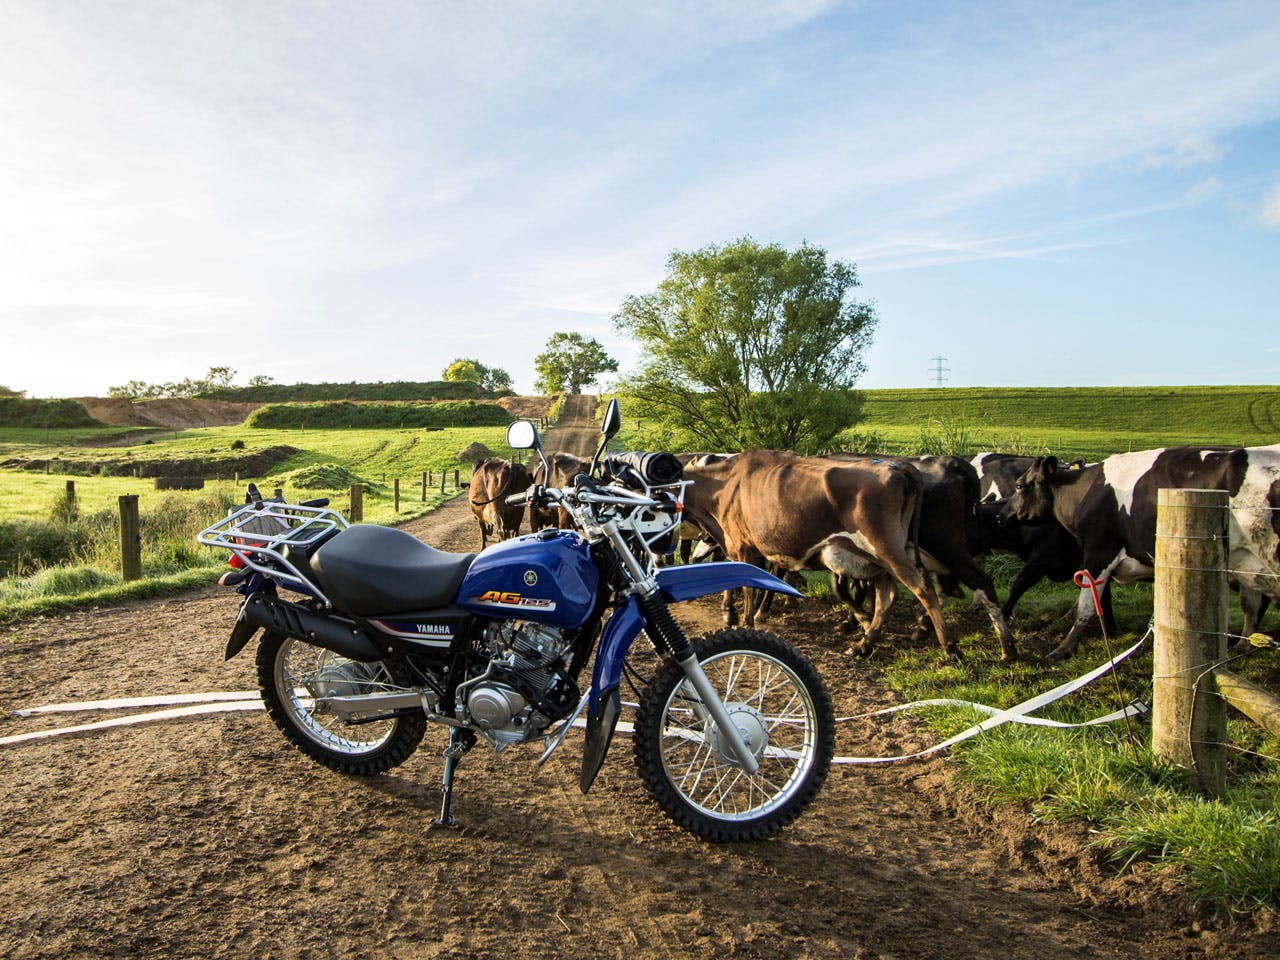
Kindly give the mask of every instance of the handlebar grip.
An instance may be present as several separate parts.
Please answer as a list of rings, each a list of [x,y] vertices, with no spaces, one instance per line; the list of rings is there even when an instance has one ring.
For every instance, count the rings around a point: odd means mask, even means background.
[[[299,505],[309,507],[321,508],[326,507],[330,504],[330,499],[326,497],[324,498],[318,498],[301,501]]]
[[[521,493],[507,496],[504,500],[505,505],[510,506],[524,505],[530,499],[526,491]]]

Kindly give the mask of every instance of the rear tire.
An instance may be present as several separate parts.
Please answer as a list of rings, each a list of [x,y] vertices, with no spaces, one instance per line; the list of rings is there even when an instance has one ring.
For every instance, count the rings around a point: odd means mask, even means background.
[[[282,732],[304,755],[329,768],[348,775],[377,775],[402,763],[414,752],[424,735],[426,718],[421,712],[358,724],[348,723],[334,715],[315,711],[314,694],[326,687],[352,693],[369,692],[388,686],[409,685],[402,666],[386,660],[367,664],[349,660],[336,653],[294,638],[267,633],[257,649],[257,667],[260,692],[270,718]]]
[[[678,664],[667,661],[643,693],[635,718],[634,758],[643,783],[656,802],[678,824],[701,838],[716,841],[756,840],[771,835],[796,819],[811,803],[826,778],[834,751],[834,718],[830,696],[811,661],[778,636],[761,631],[741,628],[716,631],[693,644],[705,673],[738,726],[747,731],[761,768],[749,776],[720,740],[714,722],[698,715],[699,699]]]

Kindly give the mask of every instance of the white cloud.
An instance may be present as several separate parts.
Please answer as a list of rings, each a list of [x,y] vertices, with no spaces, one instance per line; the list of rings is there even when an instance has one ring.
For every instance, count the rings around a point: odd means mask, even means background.
[[[1169,150],[1148,155],[1143,162],[1145,168],[1183,168],[1217,163],[1225,157],[1229,151],[1229,147],[1217,143],[1203,135],[1180,138]]]
[[[1186,202],[1193,205],[1202,203],[1222,193],[1224,189],[1224,183],[1217,177],[1209,177],[1197,183],[1185,193]]]
[[[1259,220],[1264,226],[1272,228],[1280,228],[1280,184],[1278,184],[1264,197],[1259,214]]]

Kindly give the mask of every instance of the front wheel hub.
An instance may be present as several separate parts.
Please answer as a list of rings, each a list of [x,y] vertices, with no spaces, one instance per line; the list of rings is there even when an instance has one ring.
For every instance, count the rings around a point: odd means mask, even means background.
[[[762,757],[768,744],[769,734],[764,715],[749,705],[741,703],[726,704],[725,708],[730,720],[751,753],[758,760]],[[711,749],[719,758],[734,764],[740,764],[738,757],[729,744],[720,728],[709,720],[712,729],[710,740]]]

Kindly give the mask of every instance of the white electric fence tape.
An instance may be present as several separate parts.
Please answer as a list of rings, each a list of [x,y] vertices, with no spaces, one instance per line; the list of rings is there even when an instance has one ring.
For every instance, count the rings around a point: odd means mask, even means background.
[[[945,699],[921,700],[864,714],[838,718],[837,723],[888,715],[913,709],[933,707],[962,707],[988,714],[989,718],[936,745],[914,753],[892,757],[835,757],[832,762],[837,765],[880,764],[921,758],[945,749],[1006,722],[1062,728],[1077,728],[1103,724],[1149,712],[1146,704],[1136,703],[1107,715],[1079,723],[1066,723],[1027,715],[1080,689],[1106,673],[1139,649],[1151,635],[1149,631],[1126,651],[1082,676],[1007,709],[1000,709],[968,701]],[[14,716],[26,718],[36,714],[74,712],[185,704],[173,709],[134,714],[91,723],[0,737],[0,746],[4,746],[76,733],[90,732],[136,724],[208,714],[263,709],[257,693],[247,691],[200,694],[183,694],[146,698],[126,698],[57,704],[15,711]],[[619,721],[617,731],[626,735],[633,732],[633,724]],[[585,720],[576,720],[573,727],[585,727]]]

